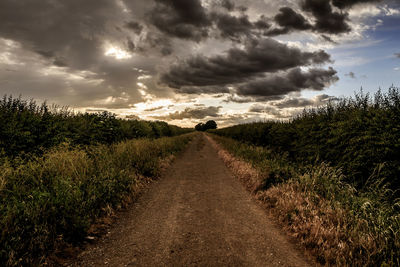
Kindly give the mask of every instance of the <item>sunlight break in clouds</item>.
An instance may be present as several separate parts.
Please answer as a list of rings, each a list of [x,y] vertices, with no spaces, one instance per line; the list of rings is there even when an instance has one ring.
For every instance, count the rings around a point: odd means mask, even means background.
[[[119,48],[114,46],[110,46],[106,51],[104,55],[109,56],[111,56],[119,60],[122,59],[127,59],[132,58],[132,55],[126,51],[123,50]]]

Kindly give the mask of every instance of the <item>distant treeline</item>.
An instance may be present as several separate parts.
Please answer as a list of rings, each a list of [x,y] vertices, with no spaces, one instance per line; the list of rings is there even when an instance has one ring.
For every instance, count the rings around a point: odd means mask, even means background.
[[[72,145],[110,144],[124,140],[144,137],[155,138],[166,136],[174,136],[191,131],[191,129],[182,128],[159,121],[125,120],[116,118],[114,114],[106,112],[92,114],[86,113],[75,113],[67,108],[59,108],[50,106],[45,103],[39,105],[33,100],[28,101],[10,96],[4,96],[0,101],[0,155],[12,157],[23,156],[29,154],[40,154],[44,151],[66,141]]]
[[[329,103],[323,107],[307,109],[301,114],[288,122],[263,122],[240,125],[215,130],[214,133],[254,145],[268,147],[278,152],[284,152],[292,162],[303,164],[314,164],[320,162],[325,162],[342,169],[348,180],[358,188],[363,188],[368,182],[368,178],[377,175],[390,183],[392,189],[400,189],[400,93],[398,88],[392,87],[384,94],[379,90],[373,97],[362,92],[357,93],[354,98],[344,98],[338,101]]]

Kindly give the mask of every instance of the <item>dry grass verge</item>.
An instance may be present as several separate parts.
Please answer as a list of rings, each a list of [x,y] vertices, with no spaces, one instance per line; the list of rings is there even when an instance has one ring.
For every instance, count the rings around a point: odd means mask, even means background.
[[[255,165],[233,156],[228,150],[233,141],[218,137],[214,137],[219,143],[208,137],[212,144],[217,148],[219,156],[232,171],[235,176],[242,181],[246,188],[253,194],[255,198],[263,203],[270,213],[274,215],[289,233],[300,241],[315,257],[319,264],[329,266],[399,266],[400,228],[399,201],[393,203],[388,201],[391,192],[384,186],[375,184],[368,190],[364,192],[357,192],[352,186],[343,182],[344,178],[340,170],[331,167],[326,164],[322,164],[305,173],[295,175],[285,181],[271,185],[267,188],[261,186],[267,184],[263,179],[269,178],[268,162],[259,164],[264,170],[257,169]],[[248,150],[244,154],[242,144],[241,153],[246,155],[255,149],[260,149],[253,146],[248,146]]]

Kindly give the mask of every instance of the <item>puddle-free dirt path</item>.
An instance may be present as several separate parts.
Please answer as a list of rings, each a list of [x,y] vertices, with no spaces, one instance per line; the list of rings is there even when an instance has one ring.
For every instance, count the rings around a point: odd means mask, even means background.
[[[237,179],[235,179],[219,158],[216,151],[202,134],[188,146],[187,152],[177,158],[165,175],[148,190],[139,200],[111,229],[110,233],[89,247],[79,256],[78,261],[72,266],[311,266],[280,231],[276,226],[271,223],[262,208],[256,204]]]

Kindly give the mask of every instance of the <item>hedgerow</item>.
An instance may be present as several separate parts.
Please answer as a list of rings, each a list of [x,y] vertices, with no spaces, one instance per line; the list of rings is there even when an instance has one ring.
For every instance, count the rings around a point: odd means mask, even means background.
[[[35,265],[41,263],[45,258],[59,242],[77,243],[83,240],[91,224],[98,218],[105,215],[111,210],[120,206],[124,199],[136,194],[143,184],[159,176],[162,160],[182,150],[190,139],[192,135],[188,134],[175,137],[165,137],[157,139],[143,139],[126,141],[109,145],[99,144],[82,149],[66,144],[55,147],[40,156],[34,156],[31,160],[18,163],[6,160],[0,165],[0,264],[8,266],[19,265]]]

